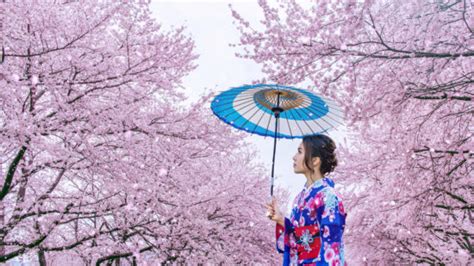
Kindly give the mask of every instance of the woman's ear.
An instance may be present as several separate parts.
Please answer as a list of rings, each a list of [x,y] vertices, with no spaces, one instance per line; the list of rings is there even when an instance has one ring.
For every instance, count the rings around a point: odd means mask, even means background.
[[[312,159],[313,165],[315,169],[318,169],[319,164],[320,166],[321,161],[319,157],[315,157],[313,158]]]

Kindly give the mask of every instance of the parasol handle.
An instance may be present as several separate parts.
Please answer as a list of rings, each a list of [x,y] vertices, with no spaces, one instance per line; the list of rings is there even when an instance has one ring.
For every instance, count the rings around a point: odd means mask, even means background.
[[[280,93],[279,91],[277,94],[277,106],[273,108],[272,109],[273,112],[275,117],[275,127],[274,144],[273,153],[272,164],[271,179],[271,183],[270,196],[273,196],[274,178],[274,170],[275,162],[276,148],[277,140],[278,126],[278,122],[280,114],[283,110],[283,109],[279,107]]]

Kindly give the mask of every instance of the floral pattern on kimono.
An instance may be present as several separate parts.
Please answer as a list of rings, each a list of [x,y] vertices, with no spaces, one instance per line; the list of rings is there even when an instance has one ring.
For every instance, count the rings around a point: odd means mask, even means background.
[[[277,224],[276,229],[276,247],[278,252],[283,254],[283,265],[345,265],[343,234],[347,215],[344,209],[340,195],[334,190],[334,183],[328,176],[316,181],[308,188],[305,187],[296,197],[293,203],[293,207],[290,218],[285,217],[284,226]]]

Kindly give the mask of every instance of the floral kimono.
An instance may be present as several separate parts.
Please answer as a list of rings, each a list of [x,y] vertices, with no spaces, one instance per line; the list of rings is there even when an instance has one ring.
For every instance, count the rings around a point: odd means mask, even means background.
[[[311,187],[303,189],[296,197],[293,203],[293,207],[290,218],[285,218],[284,227],[277,223],[276,230],[276,237],[277,241],[276,246],[278,252],[283,254],[283,265],[347,265],[344,261],[344,254],[343,233],[345,224],[346,214],[340,197],[336,192],[334,188],[334,182],[330,179],[326,177],[314,182]]]

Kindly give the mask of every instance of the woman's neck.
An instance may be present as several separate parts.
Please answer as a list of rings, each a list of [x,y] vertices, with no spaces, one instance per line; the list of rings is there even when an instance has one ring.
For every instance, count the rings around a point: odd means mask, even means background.
[[[305,185],[306,188],[310,187],[314,182],[323,178],[322,174],[318,172],[314,172],[316,173],[305,173],[305,175],[307,179],[307,181]]]

